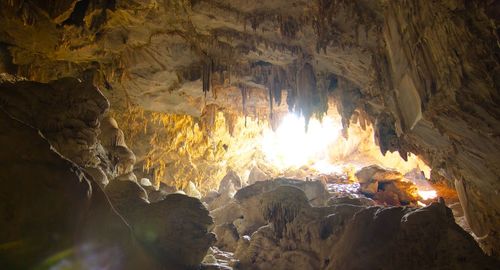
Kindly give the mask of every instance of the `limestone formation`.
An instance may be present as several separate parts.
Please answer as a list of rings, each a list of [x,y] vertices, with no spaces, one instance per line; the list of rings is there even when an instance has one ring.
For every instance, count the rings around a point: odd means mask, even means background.
[[[106,267],[108,269],[135,269],[140,266],[150,269],[161,269],[159,264],[131,237],[130,229],[123,220],[113,209],[97,184],[87,177],[85,173],[77,165],[60,155],[38,131],[0,111],[0,161],[2,170],[0,196],[3,202],[0,212],[0,216],[3,221],[0,225],[0,241],[2,245],[0,252],[0,269],[16,269],[49,268],[61,266],[86,269]]]
[[[499,263],[484,255],[472,237],[456,224],[449,208],[439,202],[420,209],[396,207],[391,208],[367,207],[344,204],[319,208],[308,205],[303,192],[292,187],[280,187],[269,192],[267,197],[270,202],[269,221],[278,222],[278,226],[263,226],[254,233],[249,241],[242,241],[236,252],[241,261],[241,269],[402,269],[441,269],[449,267],[453,269],[495,269]],[[295,196],[280,196],[293,191],[284,189],[293,189]]]
[[[328,193],[322,183],[318,181],[304,181],[284,178],[265,181],[260,181],[254,184],[241,189],[236,193],[235,198],[241,210],[243,218],[236,221],[236,226],[240,235],[248,235],[252,233],[262,226],[267,224],[264,214],[260,208],[262,197],[267,192],[274,190],[281,186],[289,186],[297,188],[306,193],[306,201],[313,203],[316,205],[324,205],[329,197]]]
[[[240,189],[242,186],[242,182],[240,178],[237,174],[237,173],[232,170],[230,170],[224,177],[220,182],[218,191],[220,194],[227,193],[228,189],[231,189],[231,184],[233,188],[234,189]]]
[[[257,182],[262,181],[268,180],[269,178],[259,167],[255,166],[250,171],[250,173],[247,182],[248,185],[251,185]]]
[[[136,157],[124,142],[123,133],[118,128],[115,121],[109,117],[104,119],[103,132],[101,132],[100,125],[101,119],[109,107],[109,103],[100,90],[88,82],[83,82],[74,78],[63,78],[46,84],[16,79],[12,81],[5,81],[0,84],[0,107],[14,117],[40,130],[58,152],[84,168],[100,185],[104,186],[111,180],[118,177],[129,180],[134,180],[135,176],[132,172]]]

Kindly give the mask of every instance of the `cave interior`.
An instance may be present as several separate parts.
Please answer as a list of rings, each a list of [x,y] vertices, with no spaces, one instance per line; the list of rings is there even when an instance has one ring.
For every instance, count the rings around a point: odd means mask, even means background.
[[[363,270],[368,269],[500,269],[500,0],[63,0],[1,0],[0,9],[0,269],[201,269]]]

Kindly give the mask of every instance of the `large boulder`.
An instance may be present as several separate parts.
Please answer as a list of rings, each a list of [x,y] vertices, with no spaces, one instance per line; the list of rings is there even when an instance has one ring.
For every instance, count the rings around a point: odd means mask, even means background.
[[[360,183],[365,183],[369,182],[373,180],[380,182],[385,182],[401,180],[403,176],[400,172],[384,168],[378,165],[369,165],[371,166],[364,167],[355,173],[356,177]]]
[[[301,189],[291,186],[280,186],[269,192],[264,193],[260,201],[260,209],[265,220],[271,224],[276,235],[280,238],[287,232],[287,224],[291,223],[300,213],[304,209],[308,209],[311,207],[305,194]]]
[[[309,203],[315,206],[319,206],[324,205],[330,196],[323,182],[318,180],[314,181],[306,181],[294,179],[286,178],[276,178],[276,179],[264,181],[260,181],[252,185],[250,185],[240,190],[235,194],[235,198],[240,201],[254,196],[259,195],[272,190],[280,186],[291,186],[296,187],[300,189],[305,193]]]
[[[118,211],[132,227],[134,234],[141,243],[148,248],[156,259],[173,269],[182,269],[199,266],[209,247],[216,242],[215,236],[208,232],[213,223],[208,211],[198,199],[180,194],[168,194],[164,200],[153,203],[148,203],[146,191],[138,183],[131,181],[113,181],[106,187],[106,191],[112,203]]]
[[[397,208],[369,208],[358,213],[354,217],[346,226],[336,245],[330,251],[329,264],[325,265],[325,269],[473,269],[497,269],[499,264],[485,255],[471,236],[455,223],[450,209],[441,203],[434,203],[421,209]],[[391,259],[383,259],[390,255]]]
[[[372,165],[363,168],[356,172],[356,177],[360,183],[359,191],[367,196],[373,198],[380,203],[388,205],[396,205],[394,206],[402,205],[415,204],[418,199],[417,187],[411,181],[404,179],[402,174],[398,171],[386,169],[378,165]]]
[[[313,205],[325,205],[330,196],[324,185],[321,181],[307,181],[283,178],[279,178],[274,180],[260,181],[252,185],[250,185],[239,190],[234,197],[240,207],[243,218],[234,221],[240,235],[248,235],[252,233],[262,226],[266,225],[268,222],[266,221],[260,208],[262,197],[266,193],[274,190],[279,187],[284,186],[294,187],[304,192],[307,202]]]

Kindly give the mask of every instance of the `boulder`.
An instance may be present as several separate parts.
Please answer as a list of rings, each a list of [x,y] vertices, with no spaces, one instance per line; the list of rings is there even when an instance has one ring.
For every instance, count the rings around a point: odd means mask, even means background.
[[[213,210],[209,213],[213,217],[214,223],[215,225],[219,225],[227,223],[233,223],[234,221],[243,217],[243,213],[241,210],[240,205],[234,200],[229,203]]]
[[[271,224],[277,236],[281,238],[287,229],[287,224],[292,222],[303,209],[307,210],[311,207],[305,194],[301,189],[291,186],[280,186],[273,190],[263,194],[260,201],[260,209],[265,220]]]
[[[239,189],[242,187],[242,183],[241,179],[237,174],[237,173],[230,169],[220,182],[218,192],[221,194],[226,193],[228,189],[232,188],[233,189]]]
[[[202,194],[200,193],[196,187],[196,185],[191,181],[189,181],[188,184],[184,190],[185,194],[191,197],[198,198],[196,199],[200,199],[202,198]]]
[[[279,193],[289,193],[275,190],[270,192],[265,201],[269,202],[269,222],[281,222],[280,226],[262,226],[249,238],[242,237],[234,254],[240,259],[240,269],[344,269],[348,270],[363,269],[498,269],[498,263],[484,254],[472,237],[455,223],[451,211],[442,203],[433,203],[429,206],[420,209],[404,207],[367,207],[343,204],[326,207],[301,206],[304,198],[295,201],[286,196],[282,199]],[[389,253],[391,260],[386,259]]]
[[[360,183],[359,191],[364,194],[367,195],[372,196],[376,194],[378,190],[378,185],[379,187],[378,181],[370,180],[372,181]]]
[[[342,197],[330,198],[326,204],[330,206],[334,205],[345,204],[361,206],[374,206],[375,202],[369,198],[361,197],[358,198],[350,196],[344,196]]]
[[[450,209],[440,203],[433,203],[429,206],[419,209],[413,209],[397,207],[391,208],[369,208],[357,213],[342,233],[338,242],[330,251],[329,263],[323,269],[461,269],[496,269],[498,264],[484,254],[472,237],[455,223]],[[391,254],[391,260],[382,260],[387,254]]]
[[[213,231],[217,237],[217,239],[216,246],[222,250],[234,252],[236,250],[239,238],[239,235],[237,230],[234,224],[230,223],[227,223],[216,226],[215,227]]]
[[[320,181],[307,181],[283,178],[279,178],[274,180],[261,181],[243,188],[236,193],[234,198],[239,205],[243,216],[243,218],[234,222],[240,235],[250,234],[257,230],[258,228],[267,224],[260,209],[261,201],[264,194],[277,188],[283,186],[294,187],[302,191],[310,204],[315,205],[325,205],[330,196],[325,187]]]
[[[257,182],[262,181],[268,180],[270,177],[266,175],[263,171],[256,166],[251,169],[247,182],[248,185],[251,185]]]
[[[400,204],[405,205],[418,202],[418,190],[416,186],[410,181],[404,180],[399,181],[393,181],[382,185],[381,187],[379,186],[380,189],[385,192],[390,192],[396,194],[398,200]]]
[[[286,178],[277,178],[272,180],[261,181],[254,184],[241,189],[235,194],[235,198],[240,201],[253,196],[259,195],[272,190],[280,186],[293,186],[298,188],[302,190],[306,195],[308,199],[309,203],[316,206],[325,205],[326,201],[331,197],[327,190],[323,182],[319,180],[311,181],[306,181],[294,179]]]
[[[213,223],[208,211],[198,199],[180,194],[168,194],[164,200],[149,204],[146,199],[146,192],[138,183],[130,181],[115,181],[106,186],[106,191],[112,203],[132,227],[134,234],[140,242],[152,252],[153,256],[165,265],[181,269],[199,266],[209,247],[216,242],[215,235],[208,232]]]
[[[416,186],[411,181],[404,179],[402,175],[397,171],[385,169],[377,165],[373,165],[363,168],[355,173],[360,184],[359,191],[364,194],[386,205],[402,205],[415,204],[418,200],[418,191]]]
[[[366,183],[375,181],[382,182],[397,181],[402,180],[403,176],[400,172],[393,170],[386,169],[378,165],[371,165],[361,169],[355,173],[356,178],[357,178],[359,183]]]

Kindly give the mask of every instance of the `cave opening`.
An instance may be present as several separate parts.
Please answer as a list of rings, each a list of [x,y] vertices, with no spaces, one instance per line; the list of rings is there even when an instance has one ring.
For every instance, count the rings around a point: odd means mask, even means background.
[[[327,269],[500,269],[500,186],[499,93],[500,55],[498,29],[500,5],[498,1],[295,0],[250,1],[236,0],[156,1],[104,0],[0,0],[0,182],[0,269],[162,269],[166,270]]]

